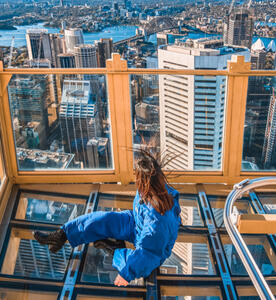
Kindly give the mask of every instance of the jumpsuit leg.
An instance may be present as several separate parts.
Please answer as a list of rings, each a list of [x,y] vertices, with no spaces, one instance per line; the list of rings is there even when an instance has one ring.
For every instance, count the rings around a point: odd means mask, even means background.
[[[125,240],[130,242],[134,242],[135,230],[135,224],[132,210],[126,210],[121,212],[111,212],[99,211],[77,217],[77,218],[64,224],[61,228],[65,231],[67,238],[72,247],[75,247],[81,244],[85,244],[99,240],[109,238],[113,238],[121,240]]]

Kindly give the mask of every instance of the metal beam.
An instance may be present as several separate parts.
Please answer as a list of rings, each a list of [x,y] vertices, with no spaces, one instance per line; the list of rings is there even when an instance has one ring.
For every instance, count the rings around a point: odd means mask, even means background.
[[[263,214],[261,215],[239,215],[238,218],[237,223],[237,227],[240,233],[257,234],[276,234],[276,215]]]
[[[215,260],[217,269],[222,279],[223,288],[224,294],[224,299],[231,300],[238,300],[238,296],[234,285],[232,281],[230,272],[225,255],[221,241],[219,233],[217,231],[213,214],[212,209],[206,195],[202,185],[198,185],[198,190],[200,207],[200,211],[203,219],[208,229],[209,233],[209,238],[212,249],[212,253]]]

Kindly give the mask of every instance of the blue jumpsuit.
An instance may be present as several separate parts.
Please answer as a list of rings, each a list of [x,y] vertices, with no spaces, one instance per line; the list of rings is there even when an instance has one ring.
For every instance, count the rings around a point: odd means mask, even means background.
[[[134,244],[135,250],[125,248],[115,250],[113,258],[113,265],[122,277],[129,282],[135,278],[146,277],[156,268],[160,266],[170,255],[176,239],[180,223],[179,193],[171,187],[167,186],[168,193],[172,195],[174,200],[174,204],[171,210],[167,211],[164,215],[159,214],[150,204],[140,203],[141,198],[137,191],[133,204],[133,210],[127,210],[119,212],[107,212],[99,211],[84,215],[77,218],[64,224],[63,228],[72,247],[102,239],[111,238],[128,241]]]

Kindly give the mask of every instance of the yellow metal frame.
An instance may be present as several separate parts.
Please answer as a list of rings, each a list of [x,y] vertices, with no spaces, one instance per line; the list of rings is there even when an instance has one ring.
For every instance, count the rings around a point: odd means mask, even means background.
[[[0,122],[3,143],[4,159],[6,163],[6,174],[15,184],[44,183],[91,183],[120,182],[124,185],[134,181],[133,156],[130,150],[132,146],[132,131],[130,85],[130,74],[142,75],[147,74],[159,75],[166,74],[188,75],[227,76],[227,95],[223,157],[222,171],[197,171],[177,172],[169,173],[169,181],[176,183],[220,183],[233,184],[245,178],[254,178],[258,176],[275,175],[276,172],[242,172],[241,167],[243,144],[243,127],[245,116],[248,81],[248,76],[276,76],[276,71],[250,71],[250,63],[245,62],[243,56],[232,56],[232,61],[228,63],[228,69],[223,71],[215,70],[195,70],[139,69],[128,69],[126,60],[121,59],[120,54],[113,54],[112,59],[108,60],[106,68],[90,69],[3,69],[3,65],[0,65],[0,95],[1,99]],[[101,74],[107,76],[107,87],[110,111],[110,115],[114,168],[113,170],[94,170],[18,171],[17,161],[7,89],[8,82],[14,74]]]

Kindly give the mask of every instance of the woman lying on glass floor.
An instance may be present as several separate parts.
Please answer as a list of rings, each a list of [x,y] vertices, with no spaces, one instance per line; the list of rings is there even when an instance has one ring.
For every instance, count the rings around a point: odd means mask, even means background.
[[[34,238],[41,244],[48,244],[50,251],[54,253],[60,250],[67,240],[72,247],[93,242],[95,247],[104,249],[113,255],[113,266],[120,272],[113,283],[118,286],[127,286],[130,281],[136,278],[145,277],[149,276],[152,271],[163,263],[170,255],[176,240],[181,221],[180,216],[179,197],[179,193],[169,185],[165,176],[161,168],[162,164],[160,158],[160,154],[153,154],[147,150],[138,150],[138,157],[135,162],[136,168],[136,180],[137,190],[133,205],[133,210],[126,210],[118,212],[112,212],[98,211],[88,214],[80,216],[66,223],[57,231],[47,234],[37,231],[34,232]],[[124,240],[134,244],[135,250],[125,248]],[[109,238],[116,239],[115,241],[110,240]]]

